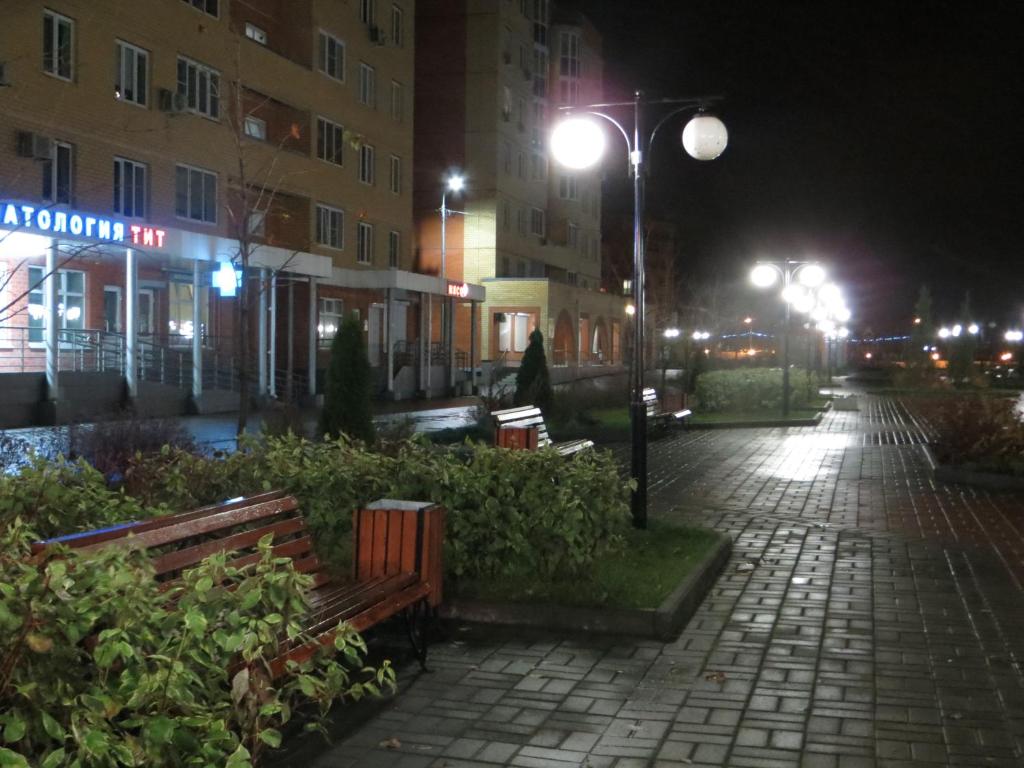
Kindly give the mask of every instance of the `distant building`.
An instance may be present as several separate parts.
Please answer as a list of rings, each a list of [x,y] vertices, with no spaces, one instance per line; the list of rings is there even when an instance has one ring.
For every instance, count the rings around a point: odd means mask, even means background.
[[[601,171],[568,174],[548,159],[547,138],[559,106],[600,101],[602,89],[601,39],[583,15],[547,0],[440,0],[417,5],[415,180],[414,202],[420,270],[437,274],[440,269],[440,201],[445,177],[456,170],[466,175],[467,190],[459,197],[449,196],[448,205],[465,213],[448,219],[446,278],[485,285],[487,298],[480,306],[479,335],[472,337],[466,305],[456,313],[456,348],[478,347],[480,360],[516,366],[535,327],[544,333],[550,365],[570,369],[555,378],[573,376],[580,367],[620,365],[622,361],[621,338],[625,300],[601,291]]]
[[[117,404],[125,389],[141,412],[180,412],[188,403],[200,410],[234,406],[239,337],[252,338],[256,361],[254,395],[280,397],[316,392],[317,371],[326,367],[326,349],[343,316],[356,315],[364,326],[380,392],[399,398],[427,388],[426,334],[419,331],[426,297],[447,295],[439,282],[413,271],[413,98],[416,8],[413,0],[245,0],[23,0],[4,4],[0,41],[0,365],[6,394],[0,425],[74,416]],[[237,333],[235,292],[241,243],[251,243],[249,288],[266,285],[246,334]],[[482,302],[484,290],[475,284],[462,290],[458,301]]]

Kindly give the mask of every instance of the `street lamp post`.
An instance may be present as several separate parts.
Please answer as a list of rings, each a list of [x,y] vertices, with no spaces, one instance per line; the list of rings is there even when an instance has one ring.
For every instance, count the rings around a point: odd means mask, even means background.
[[[790,407],[789,335],[791,320],[791,304],[801,313],[810,313],[814,308],[815,298],[794,284],[794,279],[805,288],[816,288],[824,282],[826,276],[823,268],[815,262],[788,260],[781,262],[760,262],[751,273],[752,282],[758,287],[765,288],[770,287],[781,277],[783,285],[782,296],[784,303],[784,320],[782,346],[783,352],[782,371],[783,375],[782,416],[788,418]]]
[[[705,107],[720,97],[645,100],[638,89],[631,101],[590,104],[561,108],[570,115],[555,126],[551,136],[551,149],[555,159],[568,168],[580,170],[596,165],[605,149],[605,135],[594,117],[610,122],[625,139],[633,183],[634,218],[633,225],[633,293],[635,308],[633,319],[634,347],[631,377],[631,475],[634,481],[631,506],[634,527],[643,529],[647,524],[647,436],[646,409],[643,402],[644,374],[645,273],[643,224],[644,220],[646,156],[660,129],[672,118],[684,112],[696,109],[699,113],[689,121],[682,132],[682,143],[688,154],[699,160],[714,160],[724,151],[728,138],[725,126],[719,119],[704,112]],[[643,107],[658,106],[670,108],[647,135],[643,125]],[[633,121],[631,134],[622,123],[604,109],[631,109]]]
[[[453,394],[455,384],[454,377],[455,358],[454,341],[454,315],[455,303],[454,298],[448,295],[446,263],[447,256],[446,243],[446,229],[448,217],[453,214],[464,214],[460,211],[453,211],[447,207],[446,201],[448,192],[456,194],[464,190],[465,180],[462,175],[455,173],[448,177],[442,193],[441,210],[441,242],[440,291],[444,309],[441,330],[441,345],[447,349],[448,360],[447,369],[447,387],[449,395]],[[428,338],[428,377],[431,363]]]

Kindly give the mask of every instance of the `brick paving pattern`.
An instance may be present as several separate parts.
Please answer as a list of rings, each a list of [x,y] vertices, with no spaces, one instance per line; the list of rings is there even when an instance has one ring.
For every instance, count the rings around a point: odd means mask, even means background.
[[[922,444],[926,437],[898,401],[862,396],[860,412],[830,412],[818,428],[686,432],[650,444],[652,515],[709,525],[734,537],[734,558],[682,635],[672,643],[467,628],[433,649],[430,675],[402,665],[402,690],[393,704],[340,743],[324,748],[302,768],[461,768],[493,766],[611,768],[705,766],[852,768],[872,766],[1023,766],[1024,749],[1024,497],[933,483]]]

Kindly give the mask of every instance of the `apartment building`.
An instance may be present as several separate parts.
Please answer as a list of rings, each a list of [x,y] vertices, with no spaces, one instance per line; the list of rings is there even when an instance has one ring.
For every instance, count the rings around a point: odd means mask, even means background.
[[[8,395],[0,425],[78,416],[101,401],[120,401],[123,392],[143,413],[229,407],[237,401],[239,345],[251,339],[255,393],[263,398],[315,394],[332,338],[343,316],[356,315],[363,325],[382,394],[399,397],[423,390],[430,367],[420,320],[446,291],[436,279],[414,273],[412,186],[415,3],[411,0],[22,0],[0,4],[0,368]],[[250,326],[239,328],[239,296],[244,289],[253,298]],[[483,288],[473,285],[460,292],[459,301],[482,301]]]
[[[457,172],[465,176],[465,192],[447,204],[461,211],[447,220],[447,278],[485,285],[487,299],[480,305],[479,334],[469,333],[469,312],[456,309],[456,347],[478,347],[481,360],[516,366],[534,328],[544,333],[550,364],[568,370],[554,375],[566,379],[586,368],[621,364],[625,300],[601,290],[601,171],[569,173],[548,159],[547,138],[560,107],[600,101],[602,90],[601,37],[574,4],[534,0],[440,0],[418,5],[416,58],[415,211],[419,240],[418,269],[436,273],[440,264],[439,202],[446,177]]]

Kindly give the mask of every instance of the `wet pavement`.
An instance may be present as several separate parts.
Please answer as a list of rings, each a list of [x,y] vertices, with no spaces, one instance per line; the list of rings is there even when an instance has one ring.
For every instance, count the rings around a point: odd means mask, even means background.
[[[431,649],[432,673],[420,674],[412,663],[400,665],[401,691],[391,704],[333,746],[319,745],[294,765],[333,767],[466,768],[470,766],[574,766],[600,768],[715,766],[854,768],[873,766],[1024,766],[1024,496],[933,483],[923,432],[897,401],[862,395],[859,411],[831,411],[817,428],[778,428],[682,433],[650,444],[652,516],[707,525],[729,533],[735,540],[734,558],[682,635],[674,643],[467,628]]]

